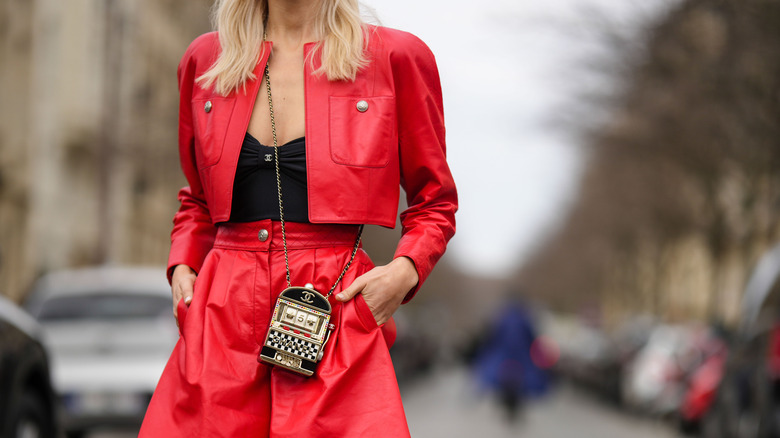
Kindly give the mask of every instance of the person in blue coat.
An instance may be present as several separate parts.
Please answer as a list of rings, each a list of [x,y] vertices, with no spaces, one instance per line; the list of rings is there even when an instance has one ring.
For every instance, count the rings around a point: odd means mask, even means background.
[[[479,350],[475,359],[474,370],[478,383],[483,390],[497,394],[510,419],[514,419],[526,397],[539,397],[547,392],[549,385],[549,379],[545,371],[538,367],[532,358],[532,347],[537,337],[532,318],[526,307],[518,299],[513,299],[501,307],[484,343]]]

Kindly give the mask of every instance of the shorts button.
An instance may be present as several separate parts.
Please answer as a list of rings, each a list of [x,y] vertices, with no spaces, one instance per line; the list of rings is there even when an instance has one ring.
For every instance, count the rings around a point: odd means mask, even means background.
[[[265,229],[261,229],[258,234],[258,239],[263,242],[267,240],[269,235],[268,231]]]

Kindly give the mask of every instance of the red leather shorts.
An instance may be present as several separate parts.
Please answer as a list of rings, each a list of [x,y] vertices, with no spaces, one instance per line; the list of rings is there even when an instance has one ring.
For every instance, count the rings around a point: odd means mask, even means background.
[[[139,437],[365,437],[407,437],[409,433],[388,348],[396,335],[392,320],[379,328],[361,295],[346,303],[337,303],[332,297],[334,329],[314,377],[305,377],[257,361],[277,297],[287,287],[280,223],[265,220],[251,223],[220,225],[214,245],[196,280],[194,296],[189,308],[180,303],[178,310],[181,335],[165,368],[151,401]],[[286,230],[292,286],[301,286],[310,283],[323,294],[327,293],[349,259],[357,230],[357,226],[304,224],[287,222]],[[367,254],[361,249],[334,294],[374,266]],[[267,231],[267,239],[261,240],[261,230]]]

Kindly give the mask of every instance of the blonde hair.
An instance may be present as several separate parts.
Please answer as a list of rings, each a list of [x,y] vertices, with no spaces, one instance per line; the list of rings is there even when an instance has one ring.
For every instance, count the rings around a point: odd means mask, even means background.
[[[247,81],[256,79],[254,72],[262,46],[265,19],[268,13],[267,0],[216,0],[213,19],[219,34],[221,53],[210,69],[196,80],[204,87],[213,86],[218,94],[225,95],[245,85]],[[316,74],[325,74],[329,80],[354,80],[358,71],[368,64],[364,51],[367,36],[360,16],[358,0],[321,0],[321,7],[315,22],[315,30],[318,41],[315,48],[309,55],[319,52],[321,56],[321,66],[315,70]],[[312,62],[311,55],[307,62]]]

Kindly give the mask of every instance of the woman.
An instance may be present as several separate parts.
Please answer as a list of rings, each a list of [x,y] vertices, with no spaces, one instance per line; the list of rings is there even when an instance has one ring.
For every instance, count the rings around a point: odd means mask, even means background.
[[[411,34],[361,23],[356,0],[217,0],[217,32],[201,36],[190,45],[179,66],[180,107],[179,144],[182,167],[190,185],[179,192],[180,208],[175,216],[168,270],[173,292],[174,313],[182,334],[151,400],[140,436],[260,437],[264,436],[401,437],[409,434],[388,350],[396,335],[391,317],[401,303],[410,300],[432,269],[453,234],[457,197],[445,156],[441,93],[435,61],[427,46]],[[306,376],[260,358],[281,291],[291,286],[321,293],[332,307],[327,338],[312,376]],[[377,268],[357,245],[362,223],[394,227],[401,183],[409,206],[401,215],[403,232],[392,263]]]

